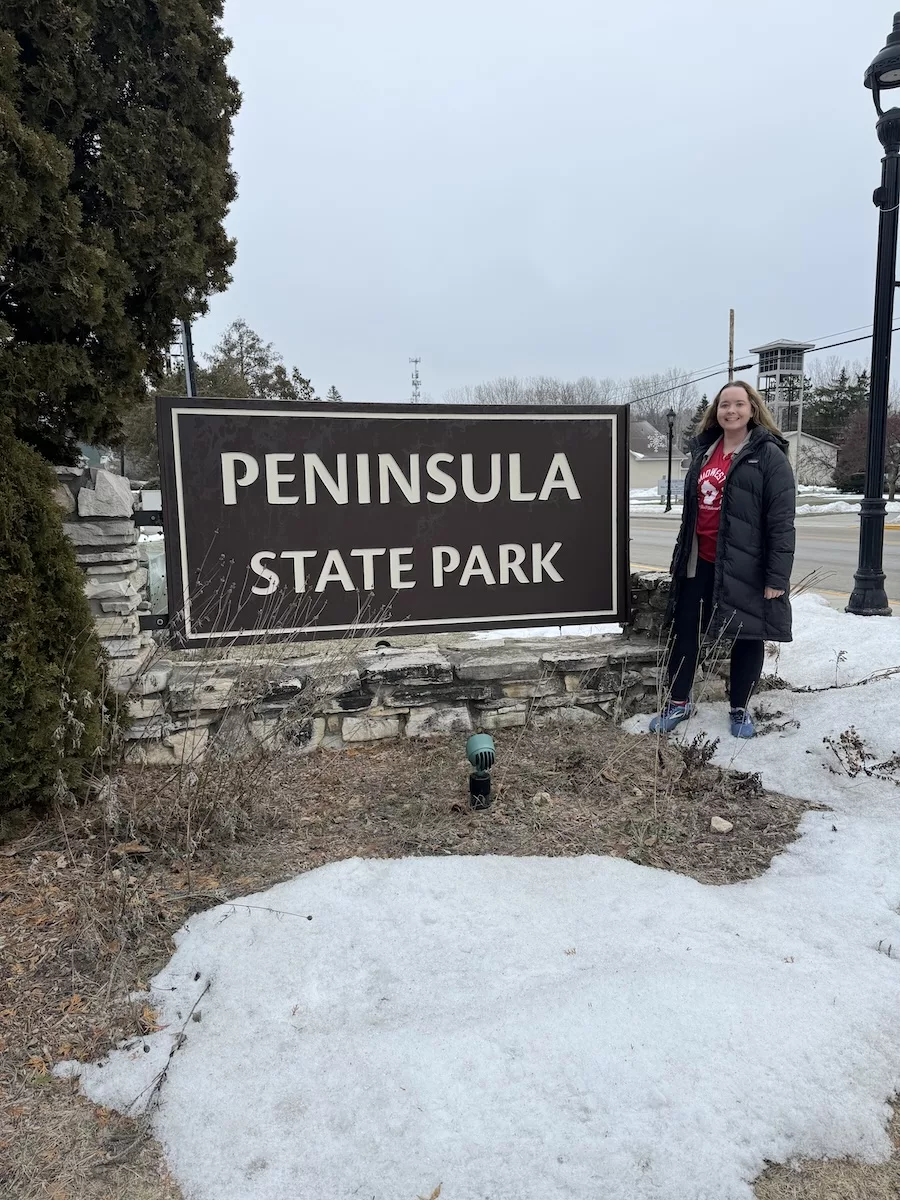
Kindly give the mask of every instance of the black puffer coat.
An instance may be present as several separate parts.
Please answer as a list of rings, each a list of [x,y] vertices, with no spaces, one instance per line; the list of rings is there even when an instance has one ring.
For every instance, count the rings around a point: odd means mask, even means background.
[[[747,440],[735,455],[723,489],[715,574],[714,611],[709,633],[713,637],[791,641],[791,611],[788,595],[795,548],[795,486],[785,440],[760,426],[752,426]],[[691,465],[686,481],[682,523],[672,562],[672,583],[668,619],[673,617],[681,582],[696,570],[697,551],[698,485],[700,472],[721,432],[716,428],[701,435],[693,444]],[[785,590],[784,597],[766,601],[764,588]]]

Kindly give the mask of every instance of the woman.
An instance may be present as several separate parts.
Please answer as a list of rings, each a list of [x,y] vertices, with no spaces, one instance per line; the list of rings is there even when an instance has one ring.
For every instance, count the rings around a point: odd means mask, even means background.
[[[752,738],[756,732],[748,707],[762,671],[765,641],[791,641],[791,611],[788,597],[795,545],[795,485],[784,442],[759,392],[741,380],[723,386],[702,419],[687,479],[682,522],[672,562],[672,587],[666,621],[674,625],[674,638],[668,664],[669,700],[651,723],[651,731],[669,733],[692,714],[691,695],[702,633],[732,645],[730,671],[731,733],[738,738]]]

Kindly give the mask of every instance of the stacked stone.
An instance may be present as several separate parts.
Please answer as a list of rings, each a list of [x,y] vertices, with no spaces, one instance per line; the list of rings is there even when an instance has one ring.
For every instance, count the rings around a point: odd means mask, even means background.
[[[97,633],[108,658],[108,679],[115,690],[123,694],[133,688],[153,652],[152,638],[140,630],[139,614],[147,608],[145,596],[148,572],[139,564],[137,531],[132,519],[133,499],[128,480],[103,469],[57,468],[59,483],[54,496],[63,511],[64,531],[75,546],[76,558],[85,573],[85,590],[95,621]]]
[[[488,643],[476,641],[454,647],[383,648],[347,655],[342,661],[317,653],[250,665],[238,657],[199,663],[174,658],[154,668],[169,673],[164,700],[168,726],[161,745],[143,742],[132,750],[144,762],[173,762],[186,753],[196,757],[213,745],[220,753],[240,755],[260,746],[301,754],[320,747],[335,750],[359,743],[400,737],[423,738],[559,722],[580,723],[619,718],[658,706],[658,651],[656,645],[614,637],[564,638]]]
[[[631,575],[631,620],[624,630],[625,636],[630,637],[636,634],[645,639],[649,639],[660,643],[665,641],[665,633],[663,625],[670,594],[671,577],[668,573],[660,571],[637,571]]]

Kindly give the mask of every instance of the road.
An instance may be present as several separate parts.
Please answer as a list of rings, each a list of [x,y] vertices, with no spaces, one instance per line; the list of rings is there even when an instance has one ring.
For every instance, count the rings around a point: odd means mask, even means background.
[[[794,585],[814,571],[819,574],[813,590],[837,600],[845,598],[852,590],[858,552],[859,518],[855,515],[797,517],[797,550],[793,580]],[[631,560],[633,566],[668,569],[678,529],[678,522],[670,519],[631,517]],[[900,610],[900,582],[900,531],[885,530],[884,568],[887,578],[887,590],[896,613]]]

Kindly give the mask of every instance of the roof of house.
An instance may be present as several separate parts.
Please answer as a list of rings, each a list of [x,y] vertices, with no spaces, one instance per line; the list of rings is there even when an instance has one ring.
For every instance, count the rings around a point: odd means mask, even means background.
[[[838,446],[834,443],[828,441],[817,437],[804,430],[801,437],[806,440],[816,441],[822,445],[827,446],[833,449],[837,450]],[[791,431],[781,434],[787,440],[796,439],[797,435],[797,431]]]
[[[668,451],[668,439],[666,434],[661,433],[646,420],[638,420],[630,422],[629,435],[629,448],[631,453],[637,457],[647,459],[667,459]],[[674,453],[676,457],[681,453],[679,447],[675,446]]]

